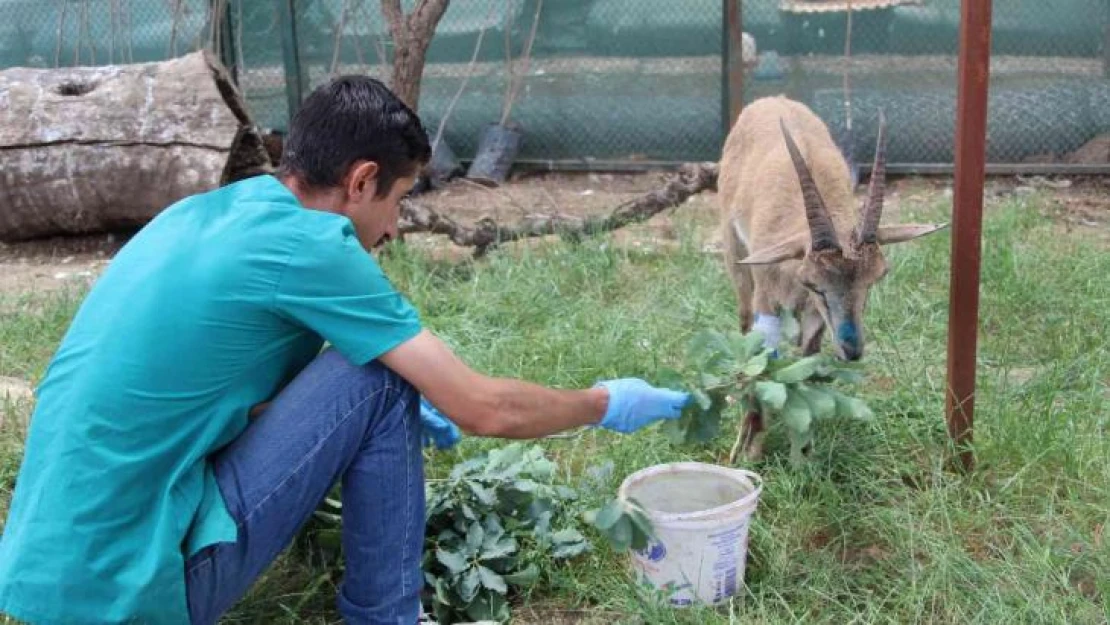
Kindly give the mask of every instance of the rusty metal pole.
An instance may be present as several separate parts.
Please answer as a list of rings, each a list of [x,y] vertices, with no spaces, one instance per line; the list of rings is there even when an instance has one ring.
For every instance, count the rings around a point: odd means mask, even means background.
[[[952,234],[947,372],[946,416],[949,434],[957,446],[960,462],[966,471],[974,466],[973,454],[969,446],[972,441],[976,371],[982,218],[991,35],[991,0],[962,0],[959,40],[958,85],[954,173],[954,208]]]
[[[742,50],[743,46],[742,35],[743,28],[742,11],[742,0],[723,0],[724,23],[723,78],[722,92],[725,103],[722,111],[725,128],[723,136],[727,136],[739,115],[743,105],[743,67]]]

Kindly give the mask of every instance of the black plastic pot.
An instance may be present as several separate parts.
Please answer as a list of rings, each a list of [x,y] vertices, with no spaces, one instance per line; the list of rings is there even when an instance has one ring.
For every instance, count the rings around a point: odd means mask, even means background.
[[[483,132],[474,158],[467,173],[467,178],[488,186],[497,186],[506,180],[523,142],[523,133],[517,125],[505,126],[498,124],[488,124]]]

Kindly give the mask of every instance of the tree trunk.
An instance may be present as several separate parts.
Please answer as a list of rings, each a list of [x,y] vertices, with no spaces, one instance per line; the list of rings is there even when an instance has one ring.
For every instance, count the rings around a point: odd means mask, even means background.
[[[211,54],[203,51],[162,62],[126,65],[56,69],[11,68],[0,72],[0,240],[9,241],[58,235],[91,233],[143,225],[167,206],[183,197],[217,187],[226,168],[236,169],[228,158],[230,145],[241,127],[251,124],[242,100],[225,70]]]
[[[403,15],[400,0],[381,0],[382,12],[389,25],[394,51],[391,81],[390,87],[397,97],[416,112],[418,105],[421,83],[428,48],[434,35],[435,29],[447,8],[450,0],[419,0],[418,4],[408,16]]]

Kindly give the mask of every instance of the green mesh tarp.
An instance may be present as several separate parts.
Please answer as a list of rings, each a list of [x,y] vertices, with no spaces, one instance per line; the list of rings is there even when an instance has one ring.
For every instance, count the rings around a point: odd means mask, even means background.
[[[526,131],[520,160],[573,166],[598,161],[628,163],[717,159],[723,136],[722,0],[544,0],[532,58],[510,118]],[[254,115],[262,125],[282,130],[287,124],[299,74],[302,95],[335,73],[358,72],[385,79],[393,52],[377,0],[0,0],[0,65],[64,66],[158,60],[211,44],[215,32],[224,29],[221,56],[233,63]],[[889,120],[891,163],[952,163],[959,0],[853,0],[851,58],[845,59],[846,3],[817,0],[748,0],[742,3],[743,30],[754,39],[759,55],[745,70],[744,99],[783,93],[811,105],[861,163],[870,160],[879,108]],[[1009,0],[994,3],[988,153],[993,164],[1059,161],[1099,134],[1110,132],[1110,4],[1104,0]],[[506,48],[518,62],[535,15],[537,0],[453,0],[436,33],[424,77],[420,113],[434,131],[468,70],[472,77],[453,110],[443,133],[458,156],[472,156],[483,126],[501,119],[507,79]],[[845,75],[849,78],[853,134],[846,136]],[[484,41],[472,68],[469,63],[482,27]],[[213,20],[214,9],[227,7],[221,20]],[[283,8],[291,6],[292,20],[284,19]]]

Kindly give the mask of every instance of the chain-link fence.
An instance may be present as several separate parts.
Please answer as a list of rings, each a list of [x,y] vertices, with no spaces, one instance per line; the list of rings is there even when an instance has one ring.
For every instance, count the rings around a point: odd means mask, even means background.
[[[719,0],[453,0],[435,33],[422,83],[420,113],[434,131],[450,109],[443,133],[449,145],[464,160],[474,154],[483,126],[503,119],[511,67],[526,71],[507,117],[526,132],[519,161],[574,168],[600,162],[631,165],[717,158],[725,129],[724,6]],[[58,66],[150,61],[171,57],[204,45],[214,46],[233,67],[259,124],[283,130],[300,97],[335,73],[360,72],[386,79],[394,52],[379,0],[0,0],[0,67],[16,65]],[[759,52],[744,63],[743,100],[783,93],[810,104],[861,164],[871,158],[880,108],[889,123],[889,158],[892,165],[952,163],[960,0],[743,0],[741,16],[746,42]],[[1110,4],[1103,0],[1007,0],[995,3],[987,155],[990,163],[1107,162],[1107,154],[1083,148],[1110,129]],[[522,58],[534,24],[536,33],[528,62]]]
[[[850,48],[845,45],[849,27],[846,1],[746,0],[743,29],[754,36],[761,52],[759,65],[747,74],[745,100],[783,92],[812,106],[860,162],[872,157],[880,108],[889,123],[889,160],[900,165],[949,163],[953,161],[960,0],[852,0]],[[1096,136],[1110,131],[1110,85],[1106,41],[1110,4],[1103,0],[1007,0],[993,3],[992,54],[988,118],[988,163],[1080,162],[1091,155],[1076,152]],[[850,141],[846,129],[850,117],[852,130]]]

